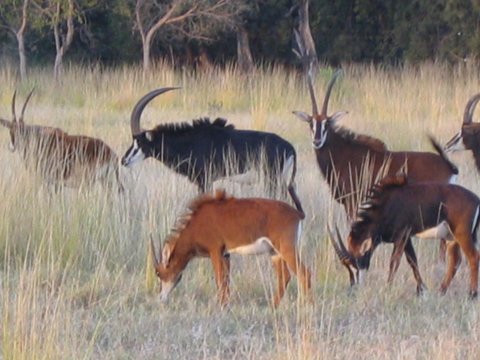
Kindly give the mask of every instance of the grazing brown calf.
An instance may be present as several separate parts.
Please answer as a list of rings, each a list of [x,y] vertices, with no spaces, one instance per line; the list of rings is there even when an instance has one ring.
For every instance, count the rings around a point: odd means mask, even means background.
[[[455,274],[461,259],[460,248],[466,256],[470,269],[470,297],[477,297],[479,254],[475,246],[479,218],[480,200],[474,193],[460,186],[450,184],[430,183],[409,183],[405,174],[385,178],[371,189],[368,198],[361,206],[348,236],[346,249],[339,235],[334,246],[343,264],[348,268],[352,284],[352,273],[355,273],[353,284],[360,281],[362,270],[368,269],[372,253],[381,242],[394,243],[394,249],[391,257],[388,281],[392,281],[404,251],[417,281],[417,292],[421,292],[424,285],[418,269],[416,256],[411,240],[411,235],[421,239],[432,238],[448,238],[447,247],[448,262],[446,273],[440,288],[441,293],[445,293]]]
[[[22,108],[20,116],[17,121],[15,106],[16,91],[12,100],[12,121],[5,120],[0,118],[0,124],[9,129],[10,133],[10,147],[12,151],[18,150],[27,168],[36,172],[48,183],[55,186],[62,185],[77,187],[84,183],[91,183],[98,180],[109,184],[114,176],[121,192],[123,188],[119,178],[119,162],[118,158],[112,149],[100,139],[84,136],[78,136],[70,135],[57,128],[25,124],[23,119],[25,110],[33,92],[33,89],[28,96]]]
[[[239,199],[227,196],[225,191],[221,190],[212,195],[204,195],[197,198],[190,204],[187,214],[178,219],[176,227],[166,240],[158,258],[152,240],[151,245],[156,275],[161,279],[161,298],[164,302],[172,290],[180,280],[183,271],[193,257],[208,257],[212,260],[221,305],[225,304],[229,297],[230,254],[238,254],[242,255],[266,253],[270,255],[278,278],[278,287],[273,304],[278,307],[290,278],[290,271],[297,275],[305,293],[310,289],[310,272],[300,261],[297,247],[301,229],[301,221],[304,215],[286,203],[270,199],[250,198]]]
[[[448,141],[445,147],[445,152],[452,152],[466,150],[471,150],[475,161],[476,167],[480,172],[480,123],[473,123],[473,115],[476,106],[480,99],[480,92],[470,98],[466,106],[464,113],[462,127],[460,131]]]

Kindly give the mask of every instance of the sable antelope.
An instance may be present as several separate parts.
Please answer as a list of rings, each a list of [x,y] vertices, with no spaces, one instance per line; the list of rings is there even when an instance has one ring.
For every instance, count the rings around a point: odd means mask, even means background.
[[[269,199],[253,198],[239,199],[227,196],[224,190],[217,190],[216,195],[205,194],[198,197],[190,204],[187,213],[179,218],[174,229],[165,242],[158,258],[152,240],[150,242],[156,274],[161,280],[161,298],[164,302],[180,279],[183,271],[193,257],[209,257],[212,261],[221,304],[225,304],[229,297],[229,288],[230,254],[238,254],[242,255],[266,253],[270,255],[278,278],[278,288],[274,298],[274,305],[278,306],[290,279],[290,271],[297,275],[305,293],[310,289],[310,272],[300,261],[297,247],[301,229],[301,220],[305,217],[302,213],[283,202]]]
[[[271,179],[271,184],[274,188],[276,184],[287,185],[287,189],[297,209],[303,212],[300,202],[295,191],[294,182],[296,171],[296,153],[294,147],[287,141],[273,133],[236,129],[224,119],[218,118],[212,122],[207,118],[196,120],[191,124],[187,123],[159,125],[151,130],[142,130],[140,126],[140,117],[147,104],[156,97],[166,92],[178,88],[168,87],[151,91],[142,97],[135,106],[131,115],[131,128],[133,143],[122,158],[122,165],[129,166],[150,157],[154,157],[176,172],[187,177],[192,183],[196,184],[201,192],[210,191],[214,181],[230,174],[243,174],[255,168],[266,172],[266,179]]]
[[[382,242],[395,244],[391,258],[388,281],[391,282],[398,268],[401,255],[405,252],[408,262],[412,268],[417,284],[417,292],[421,292],[424,286],[418,267],[417,260],[411,240],[412,235],[420,239],[435,238],[448,238],[447,247],[448,263],[446,273],[440,287],[440,292],[445,293],[455,274],[461,260],[460,248],[466,256],[470,269],[470,297],[477,296],[479,255],[475,246],[479,221],[480,199],[472,192],[458,185],[434,183],[409,183],[405,174],[387,177],[372,187],[366,201],[360,206],[356,220],[352,225],[347,240],[346,249],[337,229],[337,240],[332,240],[336,251],[342,262],[349,270],[351,284],[359,282],[361,270],[367,270],[374,250]]]
[[[375,182],[387,175],[393,175],[401,170],[407,172],[410,180],[418,182],[429,181],[445,183],[454,182],[458,171],[457,167],[448,160],[441,147],[431,138],[431,143],[438,153],[405,151],[389,151],[386,145],[381,140],[365,135],[356,134],[349,130],[338,125],[337,121],[348,112],[336,112],[332,115],[328,115],[328,105],[333,86],[341,71],[336,72],[328,84],[322,107],[319,114],[315,93],[313,79],[313,66],[297,33],[295,32],[299,51],[294,51],[302,61],[305,69],[308,87],[312,105],[312,115],[302,111],[293,111],[294,114],[309,125],[312,136],[312,143],[321,173],[328,182],[335,200],[344,205],[348,214],[352,219],[355,214],[357,206],[363,199],[366,192]]]
[[[12,151],[18,150],[27,167],[35,171],[49,183],[55,186],[61,185],[78,186],[84,182],[89,183],[98,179],[107,184],[114,175],[120,191],[124,190],[119,178],[119,161],[113,150],[100,139],[84,136],[70,135],[58,128],[35,125],[28,125],[24,123],[24,114],[34,89],[29,94],[22,108],[20,116],[17,121],[15,101],[17,95],[15,90],[12,101],[12,121],[5,120],[0,118],[0,124],[9,129],[10,133],[10,147]]]
[[[470,98],[467,104],[464,112],[462,128],[452,139],[448,141],[445,147],[445,152],[452,152],[464,150],[471,150],[478,170],[480,171],[480,123],[473,123],[473,114],[476,106],[480,98],[480,92]]]

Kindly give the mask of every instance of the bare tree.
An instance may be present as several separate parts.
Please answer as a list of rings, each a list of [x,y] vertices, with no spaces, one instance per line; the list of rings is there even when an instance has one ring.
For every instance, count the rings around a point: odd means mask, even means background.
[[[2,0],[0,3],[0,24],[11,32],[16,38],[18,46],[20,77],[22,81],[26,79],[27,75],[27,60],[25,46],[25,33],[28,22],[28,14],[29,0],[23,0],[23,2],[12,0]],[[17,4],[22,4],[21,8]]]
[[[239,67],[241,71],[245,73],[249,73],[252,69],[254,65],[249,42],[249,36],[247,31],[244,25],[239,25],[236,32],[237,40],[237,62]]]
[[[298,29],[298,33],[302,44],[306,52],[306,56],[308,57],[308,63],[312,62],[315,66],[317,63],[317,54],[315,48],[315,44],[311,33],[309,19],[309,0],[298,0],[298,22],[299,20]]]
[[[74,0],[37,0],[34,4],[47,21],[52,28],[55,41],[56,53],[54,65],[54,77],[56,81],[60,78],[63,68],[63,60],[64,56],[69,49],[72,43],[75,31],[74,18],[77,14],[75,10],[75,5]]]
[[[141,36],[143,51],[143,68],[144,74],[151,70],[151,47],[154,38],[160,30],[175,27],[177,32],[188,38],[207,39],[220,27],[225,26],[233,26],[236,20],[236,16],[240,13],[243,5],[243,1],[221,0],[169,0],[160,2],[153,0],[136,0],[135,15],[135,24]]]

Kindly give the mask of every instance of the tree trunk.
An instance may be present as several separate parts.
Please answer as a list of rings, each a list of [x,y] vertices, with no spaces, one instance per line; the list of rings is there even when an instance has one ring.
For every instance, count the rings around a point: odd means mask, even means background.
[[[60,7],[60,3],[57,4],[57,12],[56,21],[54,25],[54,33],[56,48],[56,54],[54,66],[54,79],[58,81],[61,76],[63,68],[63,58],[65,54],[69,49],[73,40],[74,33],[73,12],[74,10],[73,5],[73,1],[69,0],[68,4],[67,23],[67,34],[65,35],[61,34],[59,28],[61,8]]]
[[[248,33],[243,25],[240,25],[237,29],[236,36],[237,34],[237,63],[240,70],[244,73],[249,73],[253,68],[253,61],[249,43],[249,38]]]
[[[24,38],[23,32],[18,32],[16,37],[17,37],[18,46],[19,60],[20,74],[20,78],[22,82],[26,80],[27,76],[27,61],[25,49]]]
[[[298,31],[304,47],[305,47],[306,55],[308,58],[308,63],[313,62],[315,68],[318,64],[317,56],[315,48],[315,44],[311,32],[309,22],[309,0],[299,0],[298,17],[299,18]]]
[[[18,45],[20,73],[21,82],[22,81],[26,80],[27,76],[27,61],[25,47],[24,39],[24,35],[26,28],[27,24],[28,6],[29,0],[24,0],[22,11],[22,19],[20,28],[15,33]]]
[[[145,39],[142,45],[143,49],[143,76],[145,77],[147,73],[149,73],[151,69],[151,65],[150,50],[151,49],[150,42],[146,39]]]

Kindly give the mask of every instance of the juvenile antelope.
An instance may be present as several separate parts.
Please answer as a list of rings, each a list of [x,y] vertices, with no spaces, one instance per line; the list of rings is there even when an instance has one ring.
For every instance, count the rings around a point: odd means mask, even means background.
[[[141,114],[148,103],[156,97],[164,93],[178,88],[168,87],[151,91],[142,97],[135,106],[131,115],[131,129],[133,142],[122,158],[122,164],[128,167],[149,157],[154,157],[176,172],[187,177],[192,183],[196,184],[201,192],[211,191],[213,181],[229,175],[244,174],[256,169],[263,171],[266,179],[270,179],[270,185],[274,188],[279,184],[286,187],[297,209],[303,212],[300,201],[295,191],[294,181],[296,172],[296,153],[294,147],[287,141],[275,134],[265,132],[246,130],[237,130],[224,119],[218,118],[212,122],[207,118],[194,120],[192,124],[186,122],[177,124],[172,123],[159,125],[151,130],[142,130],[140,126]]]
[[[461,260],[460,248],[466,256],[470,270],[470,288],[469,293],[471,297],[477,297],[479,254],[475,245],[479,220],[480,200],[474,193],[460,186],[450,184],[430,183],[408,183],[406,175],[389,176],[373,186],[366,201],[361,206],[358,212],[356,221],[352,224],[347,240],[346,249],[338,233],[334,247],[343,264],[349,269],[351,283],[359,283],[364,270],[368,269],[373,250],[382,242],[393,243],[394,247],[390,262],[388,281],[392,281],[397,270],[401,257],[404,251],[408,262],[412,268],[417,284],[417,293],[421,292],[424,286],[418,267],[416,255],[411,240],[412,236],[422,239],[435,238],[447,238],[447,252],[448,260],[446,273],[440,287],[441,293],[445,293],[455,274]]]
[[[120,191],[123,189],[119,176],[119,161],[113,150],[100,139],[84,136],[70,135],[58,128],[35,125],[27,125],[24,121],[24,114],[28,103],[33,93],[33,89],[29,94],[22,108],[20,116],[17,121],[15,101],[16,92],[14,92],[12,103],[12,121],[0,118],[0,124],[9,129],[10,135],[10,148],[13,152],[17,149],[27,168],[34,171],[50,184],[55,186],[64,185],[78,187],[84,182],[90,183],[98,179],[104,183],[109,183],[114,175]]]
[[[470,98],[467,104],[464,112],[462,128],[453,138],[449,140],[445,146],[445,152],[452,152],[466,150],[472,151],[476,166],[478,171],[480,171],[480,123],[473,123],[473,116],[476,106],[480,99],[480,92]]]
[[[219,190],[213,195],[201,195],[189,205],[187,213],[178,219],[176,226],[164,243],[163,248],[157,257],[153,242],[150,243],[156,275],[161,279],[161,298],[164,302],[179,281],[185,268],[194,257],[209,257],[213,265],[220,303],[224,305],[228,301],[229,291],[230,254],[248,255],[265,253],[271,256],[278,280],[278,288],[274,298],[274,306],[278,306],[290,279],[290,271],[297,275],[305,293],[310,289],[310,272],[299,259],[298,248],[302,220],[304,215],[285,203],[275,200],[256,198],[247,198],[239,199],[227,196],[224,190]]]

